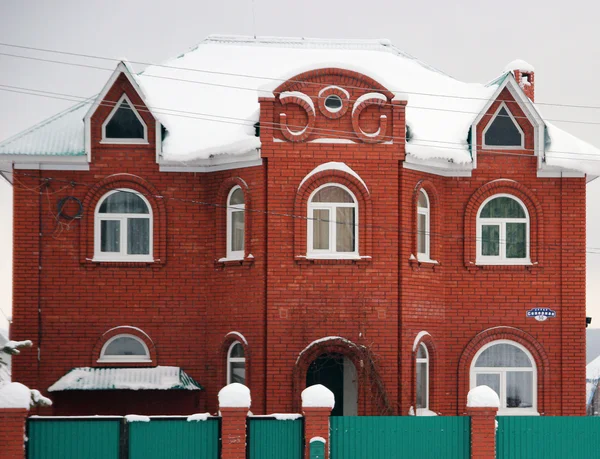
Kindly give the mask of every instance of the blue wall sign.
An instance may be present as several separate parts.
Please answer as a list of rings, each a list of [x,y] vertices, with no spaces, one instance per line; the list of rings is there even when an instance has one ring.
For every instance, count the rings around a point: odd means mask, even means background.
[[[548,318],[552,318],[556,317],[556,311],[549,308],[534,308],[526,312],[527,317],[532,317],[539,321],[544,321],[548,319]]]

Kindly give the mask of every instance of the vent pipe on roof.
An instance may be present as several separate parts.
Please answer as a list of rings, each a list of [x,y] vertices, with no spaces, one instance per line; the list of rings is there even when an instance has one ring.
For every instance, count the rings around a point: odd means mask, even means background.
[[[505,71],[511,71],[513,74],[517,82],[531,101],[534,102],[534,94],[535,84],[534,67],[523,60],[518,59],[508,64],[505,68]]]

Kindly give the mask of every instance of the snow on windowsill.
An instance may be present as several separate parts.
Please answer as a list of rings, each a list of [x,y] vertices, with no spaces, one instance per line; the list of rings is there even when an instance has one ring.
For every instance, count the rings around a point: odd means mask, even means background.
[[[416,416],[421,416],[425,417],[438,416],[438,413],[426,408],[417,408],[416,412]],[[411,406],[408,413],[409,416],[415,416],[415,411],[413,406]]]

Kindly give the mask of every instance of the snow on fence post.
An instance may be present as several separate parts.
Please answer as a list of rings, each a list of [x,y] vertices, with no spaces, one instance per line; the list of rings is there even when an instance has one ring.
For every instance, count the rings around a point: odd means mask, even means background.
[[[306,388],[302,393],[302,408],[305,419],[305,457],[309,458],[328,459],[330,447],[329,444],[330,439],[329,430],[329,418],[332,410],[335,404],[335,398],[333,393],[323,385],[318,384]]]
[[[479,459],[496,459],[496,416],[500,403],[499,398],[495,391],[488,386],[482,385],[474,388],[469,391],[467,398],[467,413],[471,418],[471,457]]]
[[[248,413],[251,403],[250,390],[244,385],[237,383],[232,383],[221,389],[218,395],[219,403],[219,410],[222,418],[221,451],[221,459],[246,459],[246,422]]]
[[[31,403],[32,397],[30,389],[19,383],[10,383],[0,386],[0,456],[4,459],[23,459],[24,455],[25,423]]]

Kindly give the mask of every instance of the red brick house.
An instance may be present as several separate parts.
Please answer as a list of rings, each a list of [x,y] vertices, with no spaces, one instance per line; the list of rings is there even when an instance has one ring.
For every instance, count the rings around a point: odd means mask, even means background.
[[[135,75],[121,62],[100,94],[1,144],[2,169],[14,185],[14,318],[12,339],[34,339],[34,349],[24,351],[12,370],[17,381],[51,391],[53,414],[168,414],[215,410],[217,390],[230,381],[244,382],[251,388],[253,413],[299,411],[299,394],[306,385],[321,381],[336,393],[337,414],[353,414],[464,413],[468,388],[486,383],[500,394],[503,414],[585,415],[585,185],[591,174],[596,174],[598,150],[543,120],[534,103],[534,68],[519,60],[488,85],[462,83],[407,55],[385,41],[262,39],[213,36],[177,59]]]

